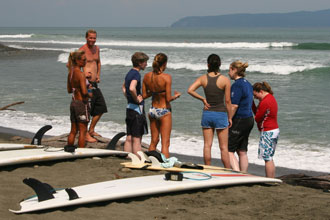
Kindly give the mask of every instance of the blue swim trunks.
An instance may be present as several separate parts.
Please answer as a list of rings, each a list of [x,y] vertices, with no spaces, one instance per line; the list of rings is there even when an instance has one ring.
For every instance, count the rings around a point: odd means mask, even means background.
[[[229,124],[228,120],[228,116],[226,112],[204,111],[206,110],[204,110],[202,115],[201,126],[204,128],[208,128],[223,129],[227,128]]]
[[[264,159],[265,161],[269,161],[273,160],[273,155],[274,157],[276,147],[278,140],[280,131],[278,130],[280,129],[273,129],[275,130],[265,131],[261,132],[260,141],[259,140],[258,157],[260,159]]]

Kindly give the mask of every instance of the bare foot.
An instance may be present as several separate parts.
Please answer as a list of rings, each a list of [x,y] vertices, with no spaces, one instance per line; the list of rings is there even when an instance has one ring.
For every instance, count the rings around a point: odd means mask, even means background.
[[[98,141],[94,138],[93,138],[87,131],[85,140],[90,143],[94,143]]]
[[[101,135],[94,131],[93,132],[89,132],[90,136],[94,137],[96,136],[99,137],[103,137]]]

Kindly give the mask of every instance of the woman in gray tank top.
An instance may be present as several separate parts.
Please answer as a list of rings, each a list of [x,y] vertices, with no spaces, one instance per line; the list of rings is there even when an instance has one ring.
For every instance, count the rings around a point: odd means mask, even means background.
[[[213,141],[214,131],[216,130],[218,138],[219,146],[221,153],[221,160],[226,168],[231,168],[230,163],[228,149],[228,128],[232,125],[231,117],[231,111],[230,88],[231,84],[229,79],[220,73],[221,60],[219,56],[215,54],[211,54],[207,59],[208,65],[208,73],[201,76],[189,87],[188,92],[193,97],[202,101],[204,106],[201,124],[202,125],[204,140],[204,148],[203,152],[204,158],[204,163],[207,165],[211,165],[211,149]],[[200,95],[195,91],[202,86],[206,97]]]

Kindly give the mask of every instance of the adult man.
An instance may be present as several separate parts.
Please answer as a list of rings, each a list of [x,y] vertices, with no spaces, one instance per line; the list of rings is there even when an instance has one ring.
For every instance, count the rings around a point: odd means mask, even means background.
[[[144,102],[141,93],[141,76],[139,72],[140,70],[144,70],[146,68],[149,57],[145,54],[141,52],[137,52],[133,54],[131,59],[133,64],[133,68],[126,74],[125,80],[122,86],[122,90],[124,94],[127,99],[128,103],[126,110],[126,125],[127,135],[126,140],[124,146],[124,150],[128,152],[132,152],[137,155],[137,152],[141,150],[142,135],[147,133],[147,124],[144,109]]]
[[[103,96],[101,91],[98,87],[98,83],[100,82],[101,64],[100,59],[100,52],[99,47],[95,45],[97,34],[95,30],[90,29],[86,33],[86,44],[79,49],[86,52],[85,53],[87,60],[85,67],[83,69],[85,74],[91,77],[88,79],[93,86],[94,87],[93,92],[93,96],[91,99],[91,116],[93,117],[90,125],[89,130],[86,136],[86,140],[89,142],[94,142],[98,141],[92,136],[101,136],[95,132],[95,127],[97,123],[100,119],[103,114],[107,112],[107,107]]]

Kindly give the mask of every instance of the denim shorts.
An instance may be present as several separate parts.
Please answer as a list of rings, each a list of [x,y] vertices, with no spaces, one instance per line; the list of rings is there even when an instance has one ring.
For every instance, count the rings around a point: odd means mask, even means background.
[[[204,110],[202,115],[201,126],[204,128],[208,128],[223,129],[227,128],[229,124],[228,121],[228,117],[226,112],[204,111],[206,110]]]

